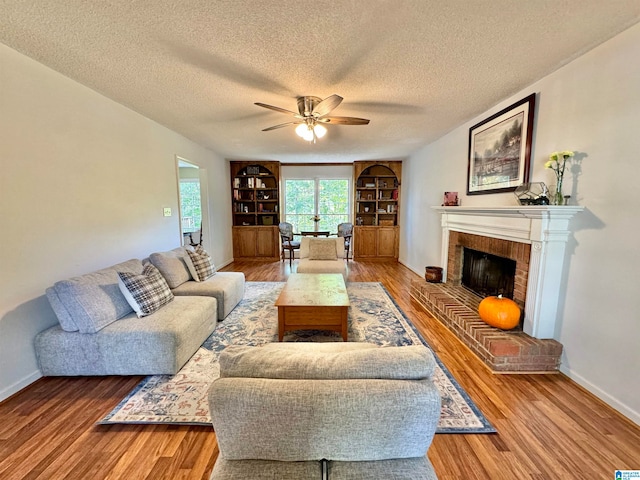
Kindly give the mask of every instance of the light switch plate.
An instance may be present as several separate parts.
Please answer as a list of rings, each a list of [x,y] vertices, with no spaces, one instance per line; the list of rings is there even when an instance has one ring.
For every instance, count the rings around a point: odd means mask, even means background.
[[[170,207],[165,207],[163,211],[165,217],[170,217],[172,215],[172,211]]]

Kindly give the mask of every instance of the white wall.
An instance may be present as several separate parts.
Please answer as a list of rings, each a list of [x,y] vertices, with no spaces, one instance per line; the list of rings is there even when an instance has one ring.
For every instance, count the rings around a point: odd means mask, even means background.
[[[562,294],[565,299],[558,312],[560,321],[555,338],[565,346],[561,370],[634,421],[640,424],[640,297],[636,279],[640,270],[640,257],[637,253],[637,239],[640,232],[640,177],[637,166],[640,156],[640,65],[638,58],[640,39],[640,25],[637,25],[456,129],[411,157],[403,166],[403,203],[400,260],[422,276],[426,265],[440,265],[440,217],[429,207],[441,204],[444,190],[461,192],[463,205],[493,206],[518,204],[513,194],[465,196],[469,127],[533,92],[538,92],[532,158],[532,180],[554,184],[553,173],[543,168],[550,152],[557,150],[575,150],[586,154],[579,173],[565,175],[565,185],[571,188],[572,200],[587,208],[572,221],[574,237],[570,242],[570,256]]]
[[[0,163],[0,243],[0,401],[39,377],[32,344],[35,334],[57,322],[44,294],[45,289],[56,281],[132,258],[145,258],[150,252],[172,248],[180,245],[180,237],[175,156],[179,155],[207,169],[211,232],[206,242],[217,264],[232,260],[228,162],[181,136],[28,58],[0,44]],[[174,215],[163,218],[163,207],[171,207]]]

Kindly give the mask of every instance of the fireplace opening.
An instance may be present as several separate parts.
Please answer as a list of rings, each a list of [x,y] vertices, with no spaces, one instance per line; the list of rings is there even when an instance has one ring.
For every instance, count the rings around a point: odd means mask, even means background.
[[[510,259],[471,249],[464,247],[463,252],[462,285],[482,297],[501,295],[508,298],[513,299],[514,292],[516,261]]]

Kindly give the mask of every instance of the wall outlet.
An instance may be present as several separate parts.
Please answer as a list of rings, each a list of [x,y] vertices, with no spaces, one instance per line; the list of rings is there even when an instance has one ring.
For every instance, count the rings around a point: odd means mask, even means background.
[[[170,207],[165,207],[163,211],[164,216],[166,217],[170,217],[172,215],[172,211]]]

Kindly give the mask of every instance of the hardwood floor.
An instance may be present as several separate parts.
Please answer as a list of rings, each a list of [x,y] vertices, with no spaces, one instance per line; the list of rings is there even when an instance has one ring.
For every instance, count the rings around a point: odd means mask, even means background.
[[[497,434],[472,435],[460,434],[437,434],[428,454],[440,479],[613,479],[615,469],[640,469],[640,427],[626,419],[563,375],[494,375],[444,327],[409,297],[409,283],[418,276],[403,266],[393,263],[349,262],[349,281],[380,281],[422,333],[451,372],[497,429]],[[108,413],[143,377],[94,377],[90,378],[44,378],[0,404],[0,479],[207,479],[218,454],[215,433],[208,427],[133,426],[102,426],[94,424]],[[288,262],[263,263],[236,262],[223,269],[244,271],[248,281],[285,281],[290,271]]]

